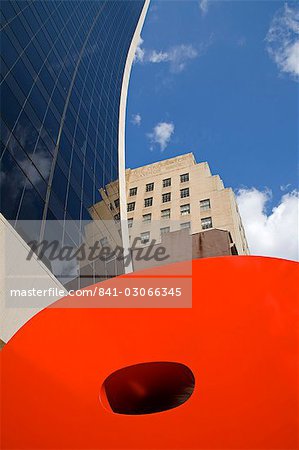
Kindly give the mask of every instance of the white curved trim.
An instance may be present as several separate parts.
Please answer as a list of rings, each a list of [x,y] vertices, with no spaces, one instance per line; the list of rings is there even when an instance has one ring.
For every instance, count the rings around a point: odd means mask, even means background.
[[[127,223],[127,209],[125,167],[125,132],[126,110],[127,98],[130,75],[136,49],[138,45],[141,31],[149,5],[150,0],[145,0],[145,2],[128,52],[123,78],[120,100],[119,117],[118,142],[118,160],[119,182],[119,190],[120,208],[121,224],[122,242],[125,254],[129,251],[129,233]],[[126,273],[132,272],[133,270],[132,262],[125,268]]]

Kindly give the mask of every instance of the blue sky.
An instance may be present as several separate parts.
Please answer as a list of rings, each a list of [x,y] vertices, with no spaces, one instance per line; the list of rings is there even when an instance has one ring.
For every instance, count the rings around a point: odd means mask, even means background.
[[[270,189],[272,193],[263,206],[269,211],[280,202],[281,196],[297,188],[298,110],[298,40],[299,36],[298,5],[276,1],[152,1],[141,35],[143,40],[140,44],[131,75],[128,98],[126,140],[126,167],[136,167],[192,151],[198,161],[208,161],[212,172],[220,175],[226,185],[236,190],[242,188],[254,188],[259,191]]]

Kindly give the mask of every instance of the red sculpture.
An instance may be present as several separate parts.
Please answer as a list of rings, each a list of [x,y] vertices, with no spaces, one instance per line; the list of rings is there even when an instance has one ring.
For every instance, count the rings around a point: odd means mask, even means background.
[[[136,449],[206,449],[274,449],[292,450],[298,448],[298,264],[290,261],[269,258],[242,256],[204,259],[193,261],[193,308],[96,308],[97,299],[93,299],[93,307],[49,308],[38,314],[21,329],[2,350],[2,447],[6,449]],[[135,286],[163,285],[163,278],[152,278],[150,270],[144,278],[134,278]],[[123,277],[118,280],[110,280],[105,286],[125,286],[129,278]],[[76,301],[72,297],[60,306],[74,306]],[[171,285],[171,277],[166,282]]]

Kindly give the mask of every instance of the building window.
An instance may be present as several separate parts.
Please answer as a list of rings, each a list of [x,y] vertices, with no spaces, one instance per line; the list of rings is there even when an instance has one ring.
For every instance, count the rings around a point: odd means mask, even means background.
[[[190,229],[191,225],[191,223],[189,222],[183,222],[185,223],[181,223],[180,226],[181,229]]]
[[[144,207],[148,207],[152,206],[153,202],[153,197],[148,198],[144,199]]]
[[[110,210],[112,211],[114,209],[112,203],[110,203],[109,206]]]
[[[182,216],[187,215],[191,214],[190,213],[190,204],[185,204],[187,205],[181,205],[180,207],[180,211]]]
[[[115,223],[118,223],[120,220],[120,213],[116,213],[118,214],[114,215],[114,219]]]
[[[109,245],[109,243],[107,237],[103,237],[105,238],[100,239],[100,243],[102,247],[108,247]]]
[[[163,188],[166,187],[167,187],[171,186],[171,178],[166,178],[168,179],[164,179],[163,182]]]
[[[170,211],[172,210],[168,209],[165,209],[161,211],[161,218],[164,219],[170,219]]]
[[[144,223],[148,223],[151,222],[151,215],[152,217],[151,213],[147,214],[144,214],[143,217],[143,221]]]
[[[119,200],[120,199],[116,199],[114,202],[115,208],[119,208],[119,203],[120,205]]]
[[[212,228],[212,219],[211,217],[208,217],[201,219],[201,223],[202,229],[207,229]]]
[[[189,188],[183,188],[185,189],[181,189],[180,192],[180,197],[182,198],[189,197]]]
[[[132,187],[134,188],[130,188],[129,195],[132,196],[136,196],[137,194],[137,187]]]
[[[136,210],[135,209],[135,202],[130,202],[132,203],[128,203],[127,206],[127,210],[128,212]]]
[[[166,194],[162,194],[162,201],[163,203],[171,201],[171,193],[164,193]]]
[[[128,222],[128,228],[132,228],[133,224],[133,218],[128,218],[127,224]]]
[[[210,199],[203,199],[205,200],[201,200],[200,203],[200,209],[202,210],[206,210],[210,209]]]
[[[162,235],[170,232],[170,228],[169,226],[167,227],[160,228],[160,234]]]
[[[186,182],[190,181],[189,180],[189,173],[185,173],[185,174],[180,175],[180,179],[181,183]]]
[[[153,182],[151,183],[146,184],[146,192],[149,192],[154,190],[154,184]]]
[[[149,242],[150,238],[150,232],[143,232],[143,234],[142,232],[140,236],[141,238],[141,244],[145,244]]]

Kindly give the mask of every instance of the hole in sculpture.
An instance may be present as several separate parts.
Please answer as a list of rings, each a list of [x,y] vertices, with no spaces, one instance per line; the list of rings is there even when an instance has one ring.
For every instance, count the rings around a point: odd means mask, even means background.
[[[188,400],[193,392],[195,384],[195,379],[191,370],[183,364],[174,362],[150,362],[148,363],[142,363],[122,368],[114,372],[107,377],[102,386],[101,395],[101,400],[104,406],[111,411],[118,414],[136,415],[141,414],[150,414],[165,411],[180,406]]]

